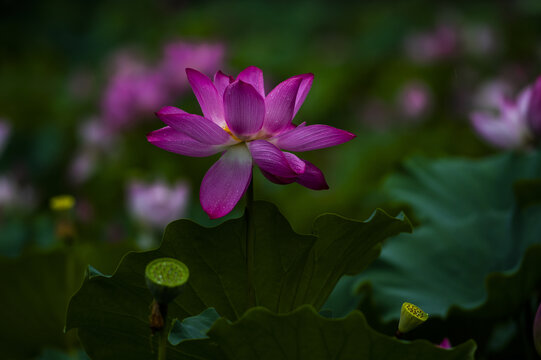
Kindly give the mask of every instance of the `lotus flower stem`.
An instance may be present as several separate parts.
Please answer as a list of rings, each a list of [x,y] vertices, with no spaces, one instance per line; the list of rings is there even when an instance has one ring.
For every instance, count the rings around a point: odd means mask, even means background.
[[[254,199],[254,191],[253,178],[250,182],[246,195],[247,232],[246,235],[246,258],[247,266],[248,284],[248,288],[249,304],[253,306],[257,306],[253,285],[253,279],[254,257],[255,230],[254,221],[254,209],[253,205]]]
[[[158,348],[158,360],[166,360],[167,344],[167,337],[168,339],[167,332],[164,327],[158,334],[159,341]],[[165,321],[165,317],[164,315],[164,319]]]

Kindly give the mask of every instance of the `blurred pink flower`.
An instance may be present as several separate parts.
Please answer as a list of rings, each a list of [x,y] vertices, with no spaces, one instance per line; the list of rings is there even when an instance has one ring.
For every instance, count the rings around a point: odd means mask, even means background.
[[[541,304],[540,304],[537,311],[534,321],[533,326],[533,334],[534,344],[537,352],[540,357],[541,355]]]
[[[144,61],[142,57],[130,52],[123,51],[115,56],[112,68],[111,75],[102,99],[102,118],[113,130],[119,130],[131,126],[144,116],[148,117],[157,109],[172,101],[189,87],[184,75],[184,68],[196,65],[205,71],[209,71],[220,65],[224,56],[224,47],[220,44],[193,44],[182,42],[174,42],[165,45],[162,58],[156,65],[151,65]]]
[[[458,38],[457,29],[451,25],[442,23],[431,31],[415,33],[406,37],[404,45],[406,53],[412,61],[420,63],[427,63],[451,57],[456,54],[458,47]]]
[[[495,79],[487,82],[481,85],[473,99],[473,105],[477,108],[490,110],[498,107],[502,99],[509,97],[512,93],[512,86],[508,82],[499,79]]]
[[[162,228],[170,222],[184,216],[189,200],[189,185],[185,182],[178,182],[171,187],[162,181],[156,181],[152,183],[146,183],[135,180],[128,185],[127,198],[129,210],[134,218],[144,224],[153,227]]]
[[[95,117],[91,117],[79,126],[79,130],[80,146],[78,150],[75,154],[68,171],[68,176],[72,183],[79,184],[85,182],[93,173],[96,167],[99,158],[102,153],[110,151],[115,141],[115,134],[106,124]]]
[[[530,148],[533,144],[541,135],[541,76],[533,87],[528,87],[520,92],[516,99],[510,99],[503,94],[494,97],[495,103],[492,108],[484,109],[472,113],[471,118],[473,126],[480,136],[493,145],[500,148],[507,149],[523,149]]]
[[[133,125],[143,113],[151,114],[153,110],[157,107],[163,106],[168,100],[168,90],[165,85],[165,79],[160,73],[144,63],[142,59],[133,54],[125,52],[117,55],[113,65],[113,70],[102,99],[102,118],[112,129],[117,130]]]
[[[22,185],[20,181],[11,175],[0,175],[0,211],[9,209],[32,210],[36,205],[36,194],[34,188],[29,185]]]
[[[97,163],[97,155],[96,151],[83,147],[80,151],[76,153],[72,161],[68,170],[68,176],[70,180],[73,184],[80,184],[86,181],[93,173],[96,167]]]
[[[418,119],[423,117],[427,113],[431,106],[432,96],[430,89],[423,81],[413,81],[406,83],[400,91],[398,101],[400,114],[411,119]]]
[[[2,153],[7,144],[8,139],[11,133],[11,125],[5,120],[0,118],[0,154]]]
[[[392,110],[392,106],[386,103],[383,99],[377,98],[370,98],[359,108],[358,115],[361,123],[372,130],[377,131],[385,131],[394,126],[393,120],[395,117]]]
[[[497,37],[493,28],[486,24],[473,24],[463,28],[461,32],[461,43],[465,51],[471,54],[480,56],[485,55],[483,56],[489,55],[495,51],[497,47]]]
[[[83,146],[85,146],[97,149],[106,150],[110,149],[115,139],[115,135],[99,118],[95,117],[91,117],[81,124],[79,128],[79,136],[82,142]]]
[[[533,86],[530,100],[527,113],[527,119],[528,125],[534,134],[537,139],[541,136],[541,77],[539,77],[536,82]]]
[[[185,68],[198,68],[203,73],[208,75],[221,65],[224,58],[225,48],[223,44],[191,43],[181,41],[177,41],[166,44],[163,51],[163,58],[159,66],[160,71],[164,76],[167,82],[167,86],[175,92],[180,92],[188,89],[189,85],[186,78]]]
[[[356,135],[327,125],[293,125],[292,120],[302,105],[312,85],[313,74],[298,75],[285,80],[267,94],[265,94],[263,72],[258,67],[250,66],[242,71],[236,79],[219,71],[215,74],[213,82],[203,74],[193,69],[186,69],[187,76],[204,116],[187,113],[180,109],[170,106],[163,108],[156,114],[167,126],[147,135],[149,142],[165,150],[186,156],[201,157],[222,153],[221,157],[207,172],[201,183],[200,201],[204,211],[213,219],[224,216],[232,210],[246,191],[252,178],[253,163],[257,165],[268,180],[278,184],[289,184],[295,182],[314,190],[329,189],[322,172],[315,165],[296,156],[289,151],[302,152],[330,147],[352,140]]]

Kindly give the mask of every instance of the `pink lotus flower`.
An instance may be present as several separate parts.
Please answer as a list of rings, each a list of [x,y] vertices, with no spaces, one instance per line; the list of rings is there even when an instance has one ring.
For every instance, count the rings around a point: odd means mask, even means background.
[[[534,344],[537,352],[541,357],[541,304],[540,304],[536,313],[533,325],[533,334]]]
[[[2,153],[6,145],[10,135],[11,131],[11,127],[10,123],[0,118],[0,154]]]
[[[206,72],[216,68],[222,61],[225,52],[223,44],[189,43],[177,41],[164,45],[162,59],[156,64],[149,63],[142,56],[126,51],[120,51],[114,58],[110,79],[104,92],[102,100],[102,119],[114,130],[120,130],[131,126],[144,115],[166,104],[186,90],[188,85],[184,78],[183,69],[192,66],[196,66]]]
[[[127,193],[128,207],[134,218],[144,224],[161,229],[170,222],[183,216],[187,208],[189,197],[189,187],[187,183],[180,181],[171,186],[162,181],[156,181],[152,183],[145,183],[135,180],[130,182]]]
[[[189,114],[175,107],[164,107],[156,114],[167,126],[151,133],[147,137],[149,142],[165,150],[187,156],[204,157],[223,152],[222,156],[208,171],[203,179],[200,190],[200,199],[203,209],[212,219],[221,217],[229,213],[244,194],[252,178],[252,164],[256,164],[267,179],[278,184],[298,183],[310,189],[319,190],[329,188],[322,172],[310,162],[301,159],[289,151],[301,152],[329,147],[349,141],[356,136],[351,133],[325,125],[293,125],[292,121],[308,94],[313,80],[313,74],[305,74],[292,77],[279,84],[270,93],[265,94],[262,70],[252,66],[242,71],[236,79],[217,71],[213,81],[194,69],[186,69],[188,80],[201,107],[204,116]]]
[[[515,100],[510,99],[501,94],[496,109],[488,109],[482,112],[474,112],[471,116],[472,123],[477,132],[486,140],[495,146],[501,148],[508,149],[529,148],[535,140],[541,136],[541,76],[533,87],[528,87],[522,91],[520,93]]]
[[[429,87],[424,82],[412,80],[404,85],[399,94],[398,103],[399,101],[399,107],[401,114],[410,120],[423,117],[429,111],[431,104],[432,96]]]
[[[443,23],[441,23],[434,29],[430,31],[412,34],[405,38],[405,44],[404,44],[406,53],[411,60],[418,63],[427,63],[452,57],[458,52],[458,35],[457,30],[454,25]]]

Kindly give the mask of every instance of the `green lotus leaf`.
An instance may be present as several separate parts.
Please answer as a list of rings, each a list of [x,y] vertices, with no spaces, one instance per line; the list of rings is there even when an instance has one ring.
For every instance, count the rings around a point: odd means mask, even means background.
[[[213,349],[214,355],[221,359],[240,360],[269,360],[280,359],[317,360],[340,359],[376,360],[413,359],[419,360],[428,359],[448,360],[455,359],[474,359],[475,343],[471,340],[450,350],[440,348],[424,339],[411,342],[403,341],[377,332],[370,328],[361,312],[355,311],[341,319],[327,319],[319,315],[312,306],[306,305],[290,313],[284,314],[276,314],[263,307],[253,308],[246,312],[242,318],[233,323],[223,318],[217,320],[207,333],[209,339],[204,341],[186,341],[176,347],[185,352],[186,358],[213,359],[199,355],[209,353],[209,349]]]
[[[411,205],[414,213],[421,223],[411,235],[399,235],[387,242],[380,257],[368,270],[357,276],[342,279],[326,306],[339,316],[353,309],[362,300],[362,309],[377,313],[383,322],[396,321],[400,314],[400,304],[404,301],[411,301],[433,315],[446,319],[444,332],[436,330],[437,320],[419,330],[437,337],[450,336],[455,342],[474,337],[482,350],[488,345],[493,325],[521,313],[541,281],[541,259],[539,249],[541,242],[541,206],[528,197],[541,174],[541,155],[536,153],[522,155],[506,153],[491,158],[478,160],[449,159],[432,161],[417,159],[407,162],[403,173],[392,177],[387,184],[387,189],[397,200]]]
[[[170,318],[182,319],[196,315],[213,306],[222,316],[233,321],[242,316],[251,306],[263,306],[276,313],[287,313],[304,304],[312,304],[317,310],[321,307],[341,276],[345,274],[357,274],[377,258],[382,241],[391,236],[412,230],[409,221],[404,218],[393,218],[379,209],[365,222],[347,219],[336,215],[321,215],[315,222],[313,235],[301,235],[294,232],[286,220],[272,204],[256,201],[254,208],[255,241],[252,280],[253,296],[250,296],[245,251],[246,218],[233,219],[213,228],[202,227],[189,220],[181,220],[171,223],[166,229],[161,247],[157,250],[126,255],[112,277],[95,276],[87,278],[79,291],[72,299],[68,310],[67,329],[77,328],[79,337],[92,359],[116,359],[126,355],[131,359],[149,359],[156,339],[150,339],[148,320],[151,296],[145,285],[144,272],[147,263],[158,257],[171,257],[180,260],[189,267],[190,277],[181,294],[169,306]]]

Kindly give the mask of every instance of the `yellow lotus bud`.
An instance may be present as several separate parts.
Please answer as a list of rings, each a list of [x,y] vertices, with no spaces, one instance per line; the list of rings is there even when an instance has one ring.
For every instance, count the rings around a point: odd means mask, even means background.
[[[407,302],[402,305],[398,329],[399,333],[406,333],[414,329],[424,322],[428,319],[428,314],[421,309],[415,305]]]
[[[54,211],[64,211],[69,210],[73,208],[75,204],[75,200],[73,196],[67,195],[61,195],[53,197],[50,200],[50,208]]]

